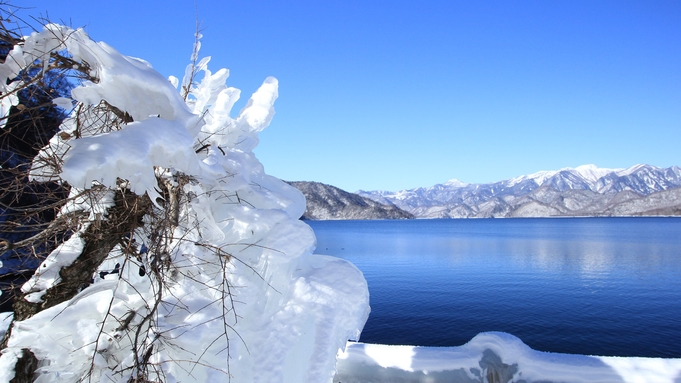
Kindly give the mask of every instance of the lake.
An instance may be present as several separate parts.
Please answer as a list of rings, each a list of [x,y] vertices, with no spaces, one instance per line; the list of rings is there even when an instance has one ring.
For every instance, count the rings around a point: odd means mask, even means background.
[[[617,356],[681,357],[681,218],[524,218],[506,219],[399,220],[391,221],[306,221],[315,231],[318,242],[316,253],[337,256],[351,261],[363,272],[369,287],[372,311],[360,340],[369,343],[433,346],[460,346],[483,331],[502,331],[515,335],[536,350],[565,353]]]

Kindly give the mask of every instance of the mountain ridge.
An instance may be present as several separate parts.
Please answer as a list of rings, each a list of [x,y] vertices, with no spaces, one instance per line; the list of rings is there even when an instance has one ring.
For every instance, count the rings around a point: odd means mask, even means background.
[[[415,217],[413,215],[400,209],[392,204],[382,204],[373,200],[343,190],[333,186],[317,182],[297,181],[287,181],[287,183],[302,192],[306,200],[306,210],[301,219],[306,220],[345,220],[358,219],[362,220],[369,219],[410,219]]]
[[[652,215],[678,215],[681,210],[681,168],[674,166],[662,168],[644,164],[639,164],[628,168],[607,169],[591,165],[583,165],[576,168],[564,168],[553,171],[543,171],[486,184],[468,184],[454,178],[442,184],[393,192],[358,190],[357,194],[383,204],[392,204],[420,218],[526,217],[564,216],[640,215],[646,212]]]

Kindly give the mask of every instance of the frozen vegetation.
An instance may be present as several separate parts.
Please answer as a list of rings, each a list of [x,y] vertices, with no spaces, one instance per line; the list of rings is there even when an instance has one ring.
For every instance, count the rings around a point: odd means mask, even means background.
[[[272,120],[278,85],[275,78],[267,78],[235,119],[229,115],[241,92],[225,85],[227,70],[208,71],[208,59],[198,60],[198,42],[183,81],[163,78],[142,60],[121,55],[108,45],[91,41],[83,31],[50,24],[16,45],[0,68],[3,114],[19,101],[10,95],[22,82],[11,81],[28,63],[54,64],[53,54],[62,55],[89,79],[73,90],[71,99],[56,99],[55,104],[71,110],[71,116],[33,162],[31,177],[36,180],[51,180],[70,185],[70,195],[56,220],[70,229],[68,239],[49,254],[23,289],[15,316],[2,314],[0,332],[5,338],[0,363],[0,383],[21,378],[38,382],[331,382],[338,366],[336,381],[349,382],[680,382],[681,360],[606,358],[539,353],[508,334],[482,333],[465,346],[442,349],[350,343],[346,348],[347,339],[358,339],[369,312],[369,293],[363,276],[350,262],[314,254],[315,235],[300,219],[306,204],[300,191],[265,173],[253,153],[260,132]],[[97,260],[85,283],[69,294],[62,288],[93,259]]]
[[[241,92],[224,84],[229,74],[225,68],[214,73],[207,69],[208,58],[198,61],[198,44],[179,91],[179,80],[162,78],[146,61],[121,55],[110,46],[90,40],[83,31],[50,24],[17,44],[0,67],[1,85],[14,78],[27,64],[40,61],[50,65],[52,53],[68,57],[89,78],[72,91],[72,100],[58,99],[56,104],[74,111],[33,162],[32,179],[68,182],[71,196],[59,214],[79,221],[70,237],[45,258],[32,279],[22,287],[26,310],[12,324],[0,361],[0,383],[13,379],[21,362],[35,358],[39,382],[161,382],[320,382],[332,380],[337,352],[351,339],[357,339],[369,312],[367,285],[361,273],[347,261],[314,254],[315,234],[299,218],[306,209],[303,194],[279,179],[266,175],[252,151],[258,143],[258,133],[271,122],[278,90],[277,79],[268,77],[235,119],[229,115]],[[112,212],[131,208],[137,206],[139,224],[120,238],[97,266],[92,283],[59,303],[56,297],[67,271],[85,256],[92,256],[88,244],[107,237],[96,228],[130,220]],[[3,97],[3,113],[18,102],[16,97]],[[4,96],[22,84],[18,80],[1,89]]]

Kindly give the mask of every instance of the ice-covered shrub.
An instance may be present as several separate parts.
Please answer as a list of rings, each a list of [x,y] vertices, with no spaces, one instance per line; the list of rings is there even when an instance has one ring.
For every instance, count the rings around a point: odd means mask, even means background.
[[[0,356],[0,381],[29,380],[34,372],[38,382],[81,381],[114,382],[216,382],[320,382],[332,380],[337,352],[349,338],[357,339],[368,314],[368,290],[363,276],[353,265],[335,258],[312,255],[316,242],[312,230],[298,219],[306,209],[303,196],[295,189],[266,173],[252,151],[258,142],[258,134],[272,119],[279,86],[275,78],[267,78],[235,119],[230,112],[241,92],[226,86],[227,69],[212,73],[207,69],[208,59],[198,61],[198,42],[180,90],[178,79],[165,79],[143,60],[124,56],[104,43],[93,42],[82,30],[51,24],[17,42],[0,68],[0,95],[5,115],[17,101],[12,92],[23,84],[15,78],[25,66],[38,61],[48,66],[68,64],[85,78],[71,93],[71,98],[54,100],[61,105],[77,105],[56,134],[32,162],[31,176],[33,180],[58,182],[70,188],[70,195],[45,235],[63,235],[64,241],[44,259],[29,282],[24,285]],[[198,83],[196,72],[204,73]]]

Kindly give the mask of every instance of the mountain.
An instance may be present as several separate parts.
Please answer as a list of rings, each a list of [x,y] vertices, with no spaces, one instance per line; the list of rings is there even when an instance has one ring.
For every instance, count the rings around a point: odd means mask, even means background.
[[[394,192],[382,191],[357,191],[359,195],[384,204],[393,204],[419,218],[517,217],[570,216],[617,216],[640,215],[681,215],[681,167],[660,168],[649,165],[637,165],[627,169],[611,169],[599,168],[594,165],[584,165],[576,168],[566,168],[555,171],[545,171],[488,184],[469,184],[453,179],[443,184]]]
[[[287,182],[302,192],[306,199],[307,207],[302,219],[319,220],[370,219],[408,219],[415,217],[411,214],[404,211],[390,203],[384,204],[345,191],[336,187],[316,182]]]

